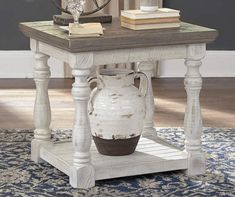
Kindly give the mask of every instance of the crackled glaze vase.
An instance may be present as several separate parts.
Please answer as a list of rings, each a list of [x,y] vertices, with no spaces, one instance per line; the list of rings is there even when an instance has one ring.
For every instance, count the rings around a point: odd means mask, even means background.
[[[101,154],[114,156],[127,155],[134,152],[143,129],[143,125],[146,111],[145,106],[145,96],[147,89],[147,77],[142,73],[136,73],[131,70],[125,69],[103,69],[97,77],[90,80],[90,82],[97,82],[97,87],[92,91],[88,107],[92,135],[98,150]],[[139,89],[134,86],[134,77],[142,75],[140,83],[145,84]]]

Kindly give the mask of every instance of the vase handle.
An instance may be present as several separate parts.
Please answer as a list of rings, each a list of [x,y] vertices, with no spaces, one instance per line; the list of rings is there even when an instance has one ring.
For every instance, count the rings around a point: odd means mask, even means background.
[[[88,79],[88,83],[91,85],[92,83],[96,83],[97,84],[95,90],[94,88],[90,95],[90,98],[88,104],[88,114],[91,115],[93,113],[94,109],[93,105],[94,107],[94,105],[93,101],[98,92],[104,87],[103,82],[101,81],[102,80],[96,77],[93,77]]]
[[[145,97],[147,93],[148,87],[148,78],[146,74],[145,73],[138,71],[140,72],[136,72],[135,74],[135,78],[140,78],[140,82],[139,91],[140,91],[142,96]]]

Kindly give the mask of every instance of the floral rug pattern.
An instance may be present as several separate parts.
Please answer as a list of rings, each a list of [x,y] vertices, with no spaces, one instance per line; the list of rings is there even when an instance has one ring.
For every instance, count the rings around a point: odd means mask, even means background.
[[[186,175],[184,171],[177,171],[130,177],[100,181],[96,181],[96,186],[90,189],[74,189],[69,186],[69,178],[61,172],[50,165],[46,163],[36,164],[30,160],[30,142],[33,136],[33,130],[6,130],[0,129],[0,197],[9,196],[35,196],[42,197],[46,196],[51,197],[64,197],[71,196],[78,197],[83,196],[106,197],[141,197],[162,196],[166,197],[177,196],[216,196],[230,197],[235,196],[235,129],[222,129],[204,128],[202,141],[203,149],[206,153],[207,161],[207,171],[205,175],[190,177]],[[157,128],[158,135],[168,140],[172,141],[178,146],[183,147],[184,137],[182,128]],[[71,130],[55,130],[53,133],[53,140],[56,142],[60,140],[68,140],[71,136]]]

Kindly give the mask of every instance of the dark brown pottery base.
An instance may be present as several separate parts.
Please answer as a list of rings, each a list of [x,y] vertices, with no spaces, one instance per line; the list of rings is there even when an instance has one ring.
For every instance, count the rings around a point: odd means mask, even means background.
[[[93,135],[93,139],[96,145],[97,149],[100,154],[111,156],[120,156],[132,154],[134,152],[140,138],[140,136],[135,137],[126,139],[104,139],[94,136]]]

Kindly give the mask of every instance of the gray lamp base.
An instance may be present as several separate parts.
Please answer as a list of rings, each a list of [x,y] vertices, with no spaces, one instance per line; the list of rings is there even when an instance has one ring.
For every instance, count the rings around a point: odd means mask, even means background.
[[[99,22],[102,23],[112,23],[112,17],[111,15],[103,14],[96,14],[98,13],[86,16],[81,16],[80,19],[80,23]],[[66,26],[70,23],[74,23],[72,22],[74,21],[72,15],[67,14],[64,14],[60,15],[54,15],[53,18],[54,23],[62,26]]]

